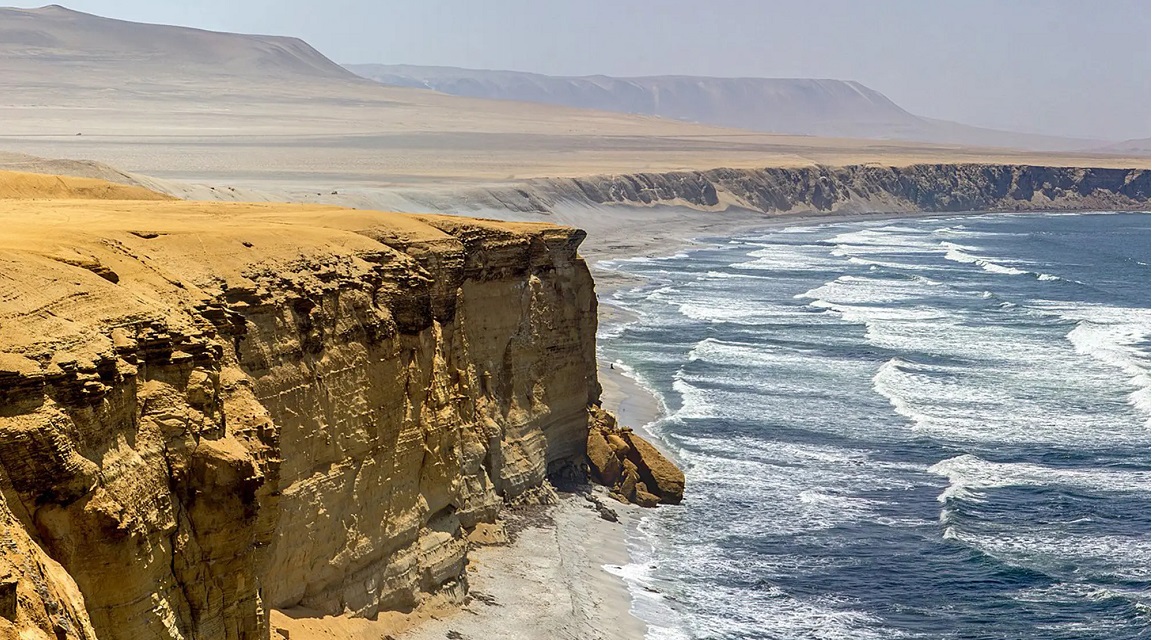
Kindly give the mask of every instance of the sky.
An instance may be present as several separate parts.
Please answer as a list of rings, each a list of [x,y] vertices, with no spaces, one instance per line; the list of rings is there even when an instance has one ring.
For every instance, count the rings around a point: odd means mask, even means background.
[[[109,17],[227,31],[298,36],[337,62],[436,65],[519,70],[558,75],[685,75],[829,78],[860,81],[917,115],[1015,131],[1112,140],[1149,137],[1150,108],[1150,2],[1146,0],[711,0],[185,0],[65,0],[69,8]],[[17,3],[30,8],[43,3]]]

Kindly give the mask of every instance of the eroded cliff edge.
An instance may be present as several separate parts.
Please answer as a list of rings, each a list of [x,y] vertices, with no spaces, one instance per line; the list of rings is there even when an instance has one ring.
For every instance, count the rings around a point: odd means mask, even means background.
[[[549,477],[579,473],[584,463],[591,411],[599,396],[595,359],[596,300],[588,268],[576,252],[584,232],[565,227],[354,211],[315,206],[68,200],[0,200],[0,472],[0,636],[60,638],[267,638],[269,608],[303,606],[322,612],[370,616],[381,610],[409,610],[436,593],[450,598],[463,592],[468,530],[495,519],[502,504],[530,496]]]
[[[409,195],[413,200],[435,207],[458,207],[465,203],[480,209],[498,209],[530,213],[549,213],[566,204],[646,206],[666,205],[713,211],[735,208],[764,213],[864,212],[932,212],[1127,209],[1146,209],[1150,193],[1150,170],[1142,168],[1122,169],[996,164],[943,164],[814,166],[749,169],[718,168],[713,170],[590,176],[575,178],[544,178],[529,180],[514,186],[475,190],[464,197],[452,195],[439,198],[423,193]]]

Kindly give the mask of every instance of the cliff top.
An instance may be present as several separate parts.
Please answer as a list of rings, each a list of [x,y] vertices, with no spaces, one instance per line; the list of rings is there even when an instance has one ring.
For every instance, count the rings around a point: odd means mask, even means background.
[[[6,352],[34,357],[68,346],[79,360],[106,347],[98,335],[108,328],[158,320],[180,328],[187,309],[224,296],[260,298],[260,282],[291,280],[300,287],[325,287],[323,270],[338,274],[386,268],[420,277],[420,265],[398,248],[420,245],[452,253],[467,243],[491,247],[526,246],[533,238],[574,251],[584,234],[579,230],[540,223],[510,223],[432,215],[426,216],[348,209],[327,205],[196,202],[175,200],[147,190],[92,179],[0,172],[0,325],[0,344]],[[0,369],[9,370],[16,365],[3,361]],[[184,325],[181,329],[194,333],[198,328]]]

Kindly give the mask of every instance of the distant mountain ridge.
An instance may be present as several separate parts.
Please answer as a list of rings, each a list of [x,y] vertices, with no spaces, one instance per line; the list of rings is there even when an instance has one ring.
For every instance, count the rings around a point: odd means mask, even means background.
[[[355,76],[329,59],[302,40],[293,37],[237,34],[166,25],[148,25],[87,14],[56,5],[34,9],[0,8],[0,57],[9,71],[20,71],[19,63],[38,64],[49,62],[57,65],[125,62],[140,68],[163,66],[185,72],[201,69],[206,72],[244,74],[257,73],[275,76],[299,75],[351,79]]]
[[[999,131],[921,117],[910,113],[879,92],[855,81],[820,79],[727,78],[690,76],[662,76],[623,78],[604,76],[562,77],[523,72],[402,65],[351,64],[344,67],[364,77],[392,86],[425,88],[457,96],[533,102],[652,116],[712,125],[775,133],[835,137],[913,140],[936,143],[1028,148],[1039,150],[1067,150],[1101,146],[1101,141],[1087,140]]]
[[[677,77],[652,79],[658,91],[637,81],[601,77],[559,86],[579,97],[633,95],[632,111],[654,110],[645,97],[655,92],[661,108],[683,103],[707,109],[655,117],[586,108],[604,103],[575,102],[585,108],[522,101],[473,98],[428,89],[433,80],[417,78],[410,68],[403,83],[423,89],[389,86],[355,75],[296,38],[228,33],[104,18],[50,5],[39,9],[0,9],[0,148],[47,158],[81,158],[153,179],[197,180],[205,185],[246,180],[253,198],[266,198],[283,184],[305,180],[308,199],[346,190],[311,186],[314,181],[367,185],[365,189],[392,189],[416,184],[420,193],[454,192],[466,185],[517,182],[525,179],[774,167],[980,163],[1129,168],[1147,166],[1147,158],[1112,152],[1042,154],[986,145],[936,144],[907,141],[937,139],[918,132],[983,131],[916,117],[861,84],[833,81],[750,81]],[[731,120],[766,113],[804,135],[781,135],[688,122],[726,117],[734,126],[761,127],[755,120]],[[402,205],[388,195],[383,201],[357,196],[345,202],[360,206]],[[553,82],[549,79],[506,73],[502,84]],[[66,171],[107,172],[97,166],[71,164]],[[1001,145],[1012,146],[1001,134],[986,131]]]

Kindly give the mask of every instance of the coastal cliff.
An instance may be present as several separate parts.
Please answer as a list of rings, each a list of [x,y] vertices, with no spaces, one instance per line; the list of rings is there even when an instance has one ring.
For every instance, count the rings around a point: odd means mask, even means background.
[[[719,211],[734,208],[770,214],[828,212],[926,212],[1139,209],[1149,206],[1150,170],[1142,169],[1085,168],[990,164],[918,164],[897,167],[868,164],[833,167],[820,165],[794,168],[729,169],[534,179],[509,187],[471,191],[464,200],[478,208],[499,209],[528,213],[548,213],[567,203],[589,206],[679,206],[708,211]],[[431,206],[460,205],[418,195],[413,198]]]
[[[459,601],[466,591],[467,535],[482,523],[494,523],[503,504],[537,499],[550,477],[564,481],[584,474],[589,424],[600,395],[595,359],[596,300],[588,268],[576,252],[585,234],[569,227],[355,211],[319,206],[55,199],[0,202],[0,451],[0,637],[111,639],[168,638],[268,638],[268,609],[302,607],[316,612],[370,617],[381,611],[411,611],[430,598]]]

